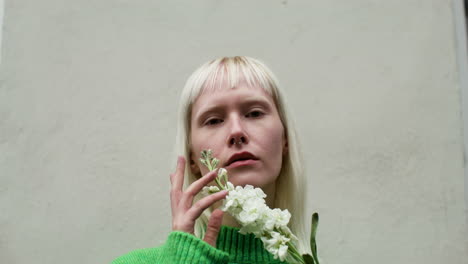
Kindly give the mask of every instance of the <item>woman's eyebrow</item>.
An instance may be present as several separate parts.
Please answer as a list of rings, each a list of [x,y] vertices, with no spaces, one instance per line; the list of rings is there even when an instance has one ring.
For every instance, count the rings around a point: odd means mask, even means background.
[[[199,121],[205,116],[210,113],[217,112],[223,109],[223,105],[219,104],[215,104],[207,107],[204,107],[198,110],[195,114],[195,120]]]
[[[269,109],[272,107],[271,102],[270,102],[262,97],[252,97],[250,98],[246,98],[246,99],[242,101],[241,106],[249,106],[253,105],[258,104],[261,106],[266,108]]]

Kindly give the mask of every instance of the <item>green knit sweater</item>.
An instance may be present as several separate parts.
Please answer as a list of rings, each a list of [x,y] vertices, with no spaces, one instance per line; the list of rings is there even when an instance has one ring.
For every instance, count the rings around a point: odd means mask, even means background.
[[[136,250],[120,257],[114,260],[111,264],[186,264],[239,264],[243,263],[260,264],[266,264],[285,263],[273,258],[271,254],[264,249],[262,241],[251,234],[245,235],[238,233],[239,228],[225,226],[221,226],[218,236],[215,248],[204,241],[191,234],[179,231],[174,231],[170,233],[165,244],[160,247]]]

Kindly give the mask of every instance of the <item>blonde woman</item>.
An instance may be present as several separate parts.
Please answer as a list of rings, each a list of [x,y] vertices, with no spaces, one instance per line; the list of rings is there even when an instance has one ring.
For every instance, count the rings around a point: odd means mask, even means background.
[[[201,150],[211,149],[215,157],[220,160],[219,166],[227,169],[230,181],[236,186],[244,186],[248,184],[261,188],[267,194],[266,203],[271,208],[288,209],[292,215],[289,227],[299,239],[298,249],[303,253],[309,253],[303,224],[304,218],[305,179],[303,174],[302,161],[294,125],[286,107],[284,96],[273,73],[261,62],[253,58],[239,56],[220,58],[206,63],[196,70],[188,79],[181,95],[176,151],[179,155],[175,172],[170,175],[171,186],[172,229],[165,244],[159,247],[137,250],[116,259],[112,264],[164,263],[282,263],[263,248],[262,241],[251,234],[245,235],[238,233],[240,226],[231,216],[218,209],[226,195],[226,191],[220,192],[201,198],[199,194],[204,186],[212,185],[217,173],[211,172],[199,161]]]

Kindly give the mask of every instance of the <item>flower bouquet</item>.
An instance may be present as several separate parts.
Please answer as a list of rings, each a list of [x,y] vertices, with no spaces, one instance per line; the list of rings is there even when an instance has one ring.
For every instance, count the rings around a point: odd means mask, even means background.
[[[266,196],[262,189],[247,185],[245,187],[235,186],[228,179],[227,170],[221,167],[215,180],[216,186],[208,186],[203,188],[202,194],[207,195],[215,193],[224,190],[230,191],[223,202],[222,210],[227,212],[236,219],[241,226],[239,232],[242,234],[252,233],[263,242],[265,249],[273,255],[275,259],[279,259],[288,263],[319,264],[315,237],[319,219],[318,214],[314,213],[312,216],[310,243],[312,255],[306,254],[301,255],[297,249],[297,238],[291,231],[288,226],[291,215],[288,210],[272,209],[267,206],[264,199]],[[200,161],[211,171],[216,170],[219,160],[212,156],[212,150],[202,150]]]

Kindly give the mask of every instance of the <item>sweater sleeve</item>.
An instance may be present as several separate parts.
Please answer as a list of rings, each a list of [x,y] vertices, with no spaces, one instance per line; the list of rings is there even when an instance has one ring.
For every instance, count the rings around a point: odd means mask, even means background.
[[[165,244],[159,247],[143,249],[133,251],[114,260],[112,264],[177,264],[189,263],[194,264],[227,264],[229,260],[229,255],[224,251],[217,249],[200,239],[189,233],[178,231],[172,231],[169,235]]]

